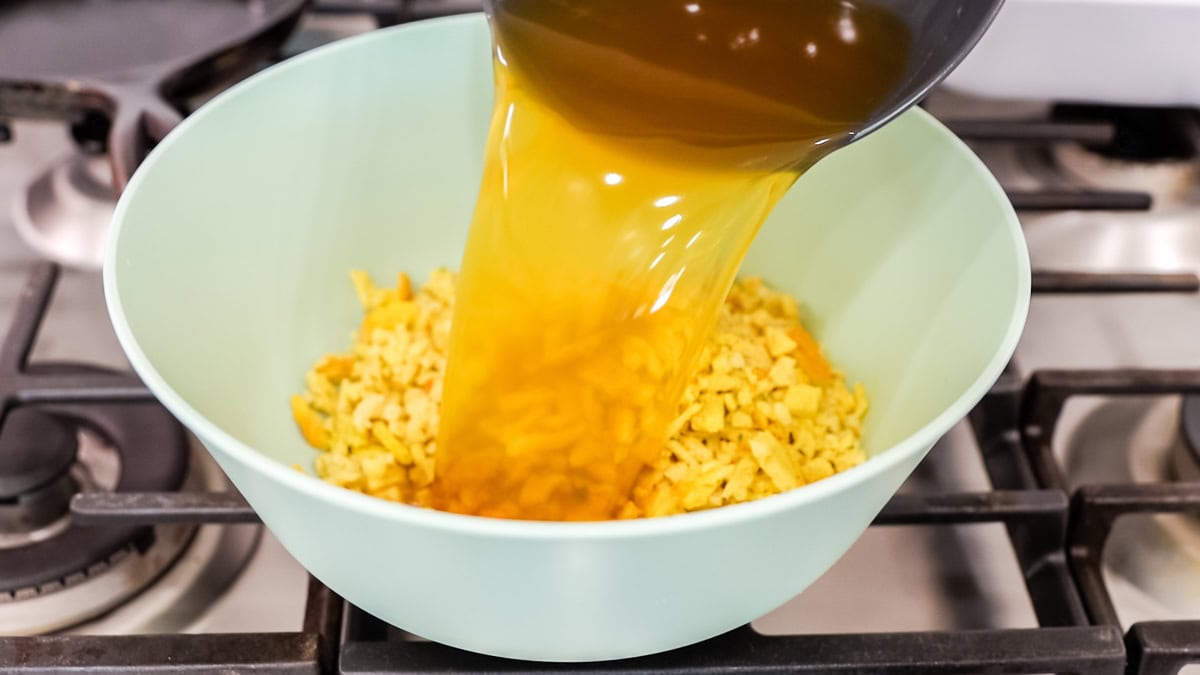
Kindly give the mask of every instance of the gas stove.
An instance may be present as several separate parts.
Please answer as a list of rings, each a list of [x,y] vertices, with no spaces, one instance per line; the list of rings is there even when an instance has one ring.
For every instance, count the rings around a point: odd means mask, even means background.
[[[569,667],[497,660],[423,641],[350,606],[310,577],[262,527],[200,447],[154,401],[131,373],[111,331],[94,265],[113,200],[100,120],[1,120],[0,145],[0,336],[0,535],[0,671],[226,672],[319,673],[590,671],[637,672],[1125,673],[1147,675],[1200,671],[1200,278],[1200,112],[1190,109],[1114,108],[978,98],[943,89],[922,104],[974,147],[998,178],[1021,214],[1034,266],[1034,298],[1025,335],[1008,370],[979,406],[944,438],[846,556],[804,594],[742,629],[685,649],[636,660]],[[391,24],[477,8],[470,0],[331,0],[310,5],[284,46],[250,71],[324,43]],[[229,84],[228,79],[181,102],[185,112]]]

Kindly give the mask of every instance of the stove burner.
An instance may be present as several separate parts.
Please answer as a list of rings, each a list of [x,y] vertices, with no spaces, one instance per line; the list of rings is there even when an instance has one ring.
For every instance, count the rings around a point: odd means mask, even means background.
[[[1182,449],[1189,444],[1188,436],[1200,430],[1200,404],[1175,396],[1109,399],[1071,414],[1064,410],[1061,424],[1071,427],[1060,449],[1065,478],[1072,489],[1085,485],[1161,484],[1179,478],[1172,467],[1180,456],[1189,456]],[[1123,624],[1149,619],[1193,619],[1200,606],[1200,588],[1194,582],[1196,566],[1200,563],[1200,526],[1192,514],[1157,514],[1119,519],[1114,523],[1103,552],[1103,567],[1108,588]]]
[[[5,612],[22,612],[21,602],[90,583],[105,590],[85,604],[66,607],[58,624],[47,623],[40,628],[45,631],[81,621],[106,611],[155,580],[175,559],[190,539],[191,528],[108,527],[92,528],[73,525],[63,510],[71,495],[39,490],[39,486],[69,484],[76,490],[111,489],[117,491],[168,491],[180,489],[188,466],[188,446],[185,432],[166,410],[154,402],[131,403],[53,404],[19,407],[5,415],[0,453],[0,493],[5,505],[19,512],[23,505],[22,496],[34,494],[36,520],[48,521],[29,526],[23,539],[5,538],[0,549],[0,624],[9,625]],[[86,375],[112,371],[82,364],[30,364],[24,371],[30,375]],[[137,569],[133,578],[124,577],[117,583],[102,579],[119,564]],[[48,455],[53,460],[44,464],[27,461]],[[107,452],[96,448],[97,443],[112,449]],[[10,494],[20,495],[12,505]],[[119,472],[112,471],[119,461]]]
[[[73,266],[94,269],[101,266],[104,246],[115,205],[111,176],[106,157],[72,153],[55,161],[22,192],[18,192],[13,202],[12,218],[23,239],[43,257]]]
[[[75,460],[78,440],[65,423],[53,417],[28,408],[21,408],[13,411],[0,431],[0,533],[15,535],[33,532],[59,519],[68,511],[70,498],[78,489],[69,472]]]
[[[1091,187],[1116,190],[1133,190],[1152,194],[1156,205],[1177,203],[1195,199],[1195,186],[1200,173],[1200,120],[1194,111],[1170,109],[1135,109],[1099,106],[1060,105],[1055,108],[1054,117],[1063,121],[1080,122],[1106,122],[1114,128],[1113,140],[1103,144],[1060,143],[1053,145],[1051,152],[1058,166]]]

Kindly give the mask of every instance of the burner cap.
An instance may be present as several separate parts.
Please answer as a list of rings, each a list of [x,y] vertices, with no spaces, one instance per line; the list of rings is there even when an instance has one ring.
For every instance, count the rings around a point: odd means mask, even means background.
[[[11,217],[18,232],[28,245],[45,257],[70,266],[87,269],[99,269],[115,202],[112,189],[110,168],[105,158],[78,153],[71,153],[54,161],[23,190],[17,190],[12,205]]]
[[[29,408],[17,408],[9,413],[0,429],[0,500],[9,502],[46,486],[53,480],[67,474],[76,457],[77,441],[75,433],[67,424],[57,418]]]

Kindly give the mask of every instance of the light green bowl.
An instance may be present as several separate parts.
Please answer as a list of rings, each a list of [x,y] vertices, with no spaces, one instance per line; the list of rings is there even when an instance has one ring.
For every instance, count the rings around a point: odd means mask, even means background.
[[[481,16],[418,23],[351,39],[285,62],[222,95],[185,121],[143,164],[118,205],[103,277],[112,320],[134,367],[163,403],[198,436],[284,546],[322,582],[354,604],[391,623],[438,642],[493,655],[551,661],[600,660],[659,652],[709,638],[761,616],[801,592],[848,549],[927,451],[988,390],[1013,352],[1026,315],[1030,283],[1026,249],[1009,202],[976,157],[927,115],[913,110],[866,140],[830,157],[798,183],[765,226],[743,268],[802,298],[807,320],[835,363],[867,388],[872,404],[864,439],[872,458],[857,468],[781,496],[712,511],[651,520],[573,524],[489,520],[411,508],[342,490],[288,468],[295,463],[310,467],[314,457],[292,423],[287,398],[303,386],[302,375],[320,353],[345,349],[361,314],[346,273],[360,267],[385,280],[404,269],[420,280],[434,267],[459,263],[478,183],[492,93],[489,36]]]

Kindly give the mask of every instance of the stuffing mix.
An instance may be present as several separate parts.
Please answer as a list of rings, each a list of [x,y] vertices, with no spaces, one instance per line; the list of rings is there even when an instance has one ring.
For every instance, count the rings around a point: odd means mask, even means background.
[[[701,355],[698,368],[685,392],[661,456],[641,474],[619,518],[655,517],[729,505],[781,493],[849,469],[867,459],[861,445],[861,426],[869,404],[861,384],[848,389],[844,376],[826,361],[817,342],[801,326],[796,300],[767,286],[757,277],[737,281],[723,306],[717,327]],[[402,272],[394,288],[378,288],[363,271],[350,273],[365,314],[349,353],[323,355],[306,375],[306,391],[291,398],[291,411],[306,441],[316,449],[315,474],[330,483],[385,499],[421,506],[430,506],[443,376],[456,279],[452,271],[436,269],[424,285],[417,290]]]

